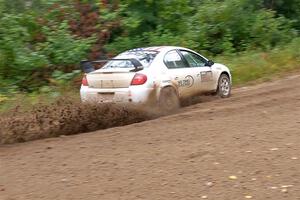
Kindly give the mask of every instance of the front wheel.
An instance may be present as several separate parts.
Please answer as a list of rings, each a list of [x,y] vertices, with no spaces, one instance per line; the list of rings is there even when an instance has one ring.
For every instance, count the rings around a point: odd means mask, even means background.
[[[175,90],[172,87],[162,88],[158,102],[158,107],[164,111],[169,112],[173,112],[179,109],[180,105],[180,102]]]
[[[231,82],[229,76],[226,74],[221,74],[221,75],[218,82],[217,95],[221,97],[222,98],[226,98],[230,97],[231,93]]]

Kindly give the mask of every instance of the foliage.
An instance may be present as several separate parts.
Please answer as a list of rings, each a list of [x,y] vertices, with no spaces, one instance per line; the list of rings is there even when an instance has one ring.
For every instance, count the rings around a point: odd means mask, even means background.
[[[293,20],[293,25],[294,23],[295,28],[300,29],[300,0],[264,0],[264,6],[268,9],[270,9],[276,11],[278,15],[282,15],[288,18]]]
[[[276,12],[263,8],[263,2],[259,0],[252,1],[248,0],[225,0],[221,1],[217,0],[204,0],[200,2],[193,1],[192,7],[190,1],[185,1],[171,0],[169,1],[150,1],[144,4],[140,4],[136,1],[125,1],[120,10],[120,14],[123,26],[123,33],[107,46],[109,50],[118,49],[123,50],[141,45],[145,46],[161,44],[178,45],[187,46],[199,51],[207,51],[216,54],[244,51],[250,49],[268,49],[277,45],[288,42],[291,37],[295,37],[296,35],[292,28],[292,22],[282,16],[276,16]]]
[[[93,42],[93,38],[80,38],[72,34],[69,28],[67,21],[60,21],[48,20],[45,25],[39,23],[36,17],[30,13],[14,13],[12,14],[2,14],[0,22],[0,43],[2,44],[0,47],[0,78],[4,81],[0,82],[2,90],[7,90],[12,87],[16,87],[22,90],[31,91],[42,85],[48,84],[48,78],[54,69],[59,69],[67,72],[70,65],[76,65],[81,59],[85,58]],[[74,66],[70,68],[73,70]]]
[[[274,76],[274,75],[282,73],[300,69],[300,38],[296,38],[289,44],[274,49],[270,51],[262,52],[253,51],[245,52],[240,53],[236,55],[226,56],[219,56],[215,58],[218,62],[226,63],[230,67],[232,74],[234,78],[233,80],[235,85],[242,84],[259,79],[268,79]]]
[[[53,66],[60,66],[60,65],[64,66],[71,65],[77,63],[86,56],[92,42],[93,42],[93,38],[85,39],[78,39],[68,31],[68,25],[67,21],[63,21],[62,23],[56,24],[51,27],[43,27],[42,33],[43,33],[46,39],[42,43],[38,43],[37,46],[42,54],[46,56]]]
[[[32,26],[33,20],[30,16],[26,16],[22,14],[4,14],[0,21],[0,43],[2,44],[0,47],[0,56],[1,60],[0,65],[0,75],[1,79],[10,83],[18,85],[22,83],[32,72],[32,70],[37,70],[43,67],[48,65],[48,61],[46,57],[40,53],[30,46],[32,40],[32,36],[30,33],[30,29]],[[3,80],[2,82],[0,84],[3,84]]]
[[[28,92],[41,91],[48,91],[50,87],[67,84],[78,76],[78,62],[82,59],[95,59],[105,56],[112,56],[124,50],[142,46],[163,45],[174,45],[187,47],[219,57],[233,54],[242,55],[248,55],[244,52],[275,51],[278,47],[291,42],[291,38],[296,38],[300,29],[300,0],[203,0],[199,1],[193,0],[166,0],[162,1],[150,0],[145,1],[135,0],[44,0],[0,0],[0,94],[22,91]]]

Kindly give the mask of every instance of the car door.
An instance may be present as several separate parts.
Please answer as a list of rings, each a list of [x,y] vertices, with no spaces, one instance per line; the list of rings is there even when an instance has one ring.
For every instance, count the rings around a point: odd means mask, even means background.
[[[209,66],[207,66],[207,60],[199,55],[187,50],[180,50],[180,52],[184,58],[190,66],[192,70],[192,74],[196,75],[195,76],[195,83],[193,87],[193,89],[199,93],[213,90],[214,88],[214,81],[213,77],[214,77],[212,68]]]
[[[188,64],[179,53],[177,50],[172,50],[168,52],[167,52],[164,58],[164,62],[166,66],[168,69],[168,73],[170,76],[171,81],[176,85],[178,92],[180,98],[186,98],[192,95],[192,91],[193,91],[192,87],[194,84],[194,79],[192,76],[192,70]]]

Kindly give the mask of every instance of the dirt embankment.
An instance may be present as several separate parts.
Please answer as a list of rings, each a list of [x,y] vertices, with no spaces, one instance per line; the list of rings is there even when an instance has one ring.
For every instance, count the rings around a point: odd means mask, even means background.
[[[154,200],[158,199],[167,200],[181,199],[188,200],[210,199],[215,200],[250,199],[259,200],[295,200],[300,199],[300,83],[300,75],[273,82],[234,90],[232,98],[205,102],[180,109],[179,113],[140,123],[72,136],[53,138],[18,144],[0,146],[0,200],[19,200],[23,199],[34,200],[52,200],[56,199],[71,200],[94,200],[139,199]]]

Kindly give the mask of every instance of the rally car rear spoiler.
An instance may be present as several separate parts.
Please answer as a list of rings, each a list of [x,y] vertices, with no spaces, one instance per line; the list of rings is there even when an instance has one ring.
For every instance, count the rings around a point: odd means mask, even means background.
[[[85,73],[89,73],[96,70],[93,64],[101,63],[105,63],[111,61],[130,61],[133,65],[135,69],[129,71],[131,72],[135,72],[139,71],[143,69],[143,65],[141,64],[139,60],[132,58],[130,59],[114,59],[96,60],[94,61],[84,60],[80,62],[80,66],[83,72]]]

